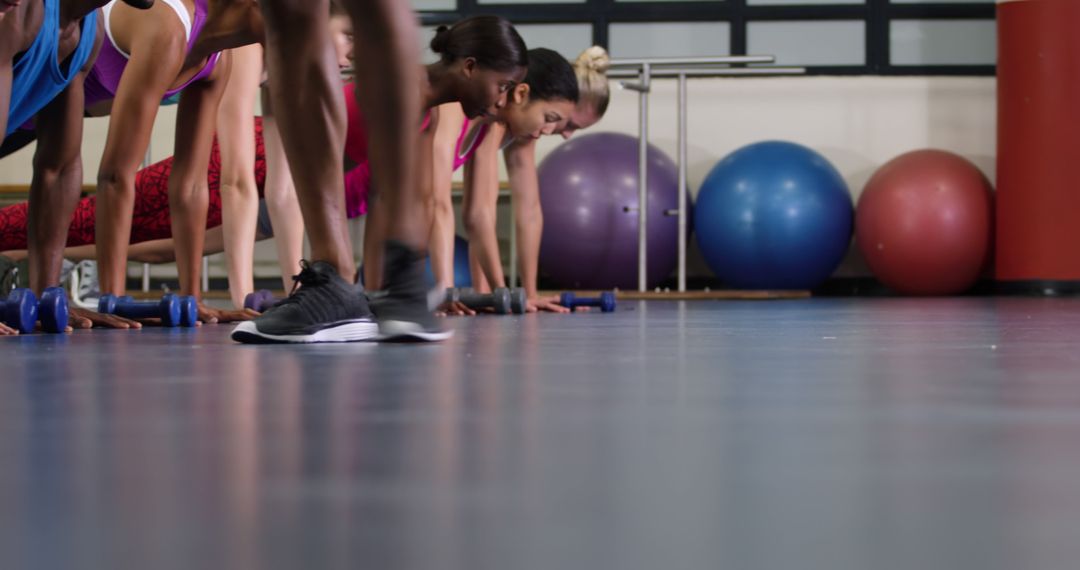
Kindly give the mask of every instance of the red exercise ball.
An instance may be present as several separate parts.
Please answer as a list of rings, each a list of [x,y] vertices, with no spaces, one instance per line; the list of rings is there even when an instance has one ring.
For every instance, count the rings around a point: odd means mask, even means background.
[[[896,292],[913,295],[946,295],[964,292],[977,281],[991,255],[993,219],[991,186],[985,176],[969,161],[949,152],[937,150],[920,150],[901,155],[881,167],[868,182],[858,202],[856,212],[856,237],[859,248],[877,278]]]

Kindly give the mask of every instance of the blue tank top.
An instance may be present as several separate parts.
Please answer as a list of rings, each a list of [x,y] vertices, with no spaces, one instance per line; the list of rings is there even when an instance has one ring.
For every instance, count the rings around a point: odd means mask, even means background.
[[[66,62],[66,69],[62,68],[58,58],[59,36],[59,0],[44,0],[45,12],[41,27],[31,47],[18,57],[13,66],[13,80],[6,135],[10,134],[28,121],[65,89],[84,66],[92,55],[97,32],[97,11],[92,12],[83,19],[79,44]]]

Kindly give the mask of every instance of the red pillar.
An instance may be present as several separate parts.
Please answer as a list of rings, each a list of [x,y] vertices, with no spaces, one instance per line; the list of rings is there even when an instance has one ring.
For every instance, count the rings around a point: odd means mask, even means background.
[[[999,41],[998,82],[998,124],[996,278],[1000,281],[1080,281],[1080,0],[999,0],[997,12]]]

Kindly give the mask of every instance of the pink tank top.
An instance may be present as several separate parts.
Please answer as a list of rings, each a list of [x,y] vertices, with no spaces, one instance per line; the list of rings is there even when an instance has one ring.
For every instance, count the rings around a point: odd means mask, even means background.
[[[363,115],[356,101],[354,93],[355,85],[350,83],[344,87],[348,117],[345,153],[357,166],[345,174],[345,191],[347,215],[350,219],[367,214],[367,199],[370,191],[371,177],[368,155],[368,144],[366,128]],[[453,167],[454,172],[471,159],[485,138],[489,129],[488,124],[481,124],[468,148],[463,148],[471,126],[469,121],[465,121],[456,143]],[[430,123],[430,113],[426,113],[422,122],[421,130],[426,129]]]

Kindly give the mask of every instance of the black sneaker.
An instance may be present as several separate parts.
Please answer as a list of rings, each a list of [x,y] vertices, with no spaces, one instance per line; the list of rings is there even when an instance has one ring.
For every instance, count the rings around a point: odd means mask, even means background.
[[[384,290],[370,293],[372,308],[378,321],[380,341],[442,341],[452,336],[452,332],[441,327],[433,313],[432,294],[427,288],[424,277],[424,258],[404,244],[394,240],[386,240],[384,258],[385,267]]]
[[[374,320],[365,295],[360,288],[344,281],[330,264],[320,261],[311,262],[301,261],[302,270],[299,275],[293,277],[295,284],[289,297],[271,308],[254,320],[241,323],[230,333],[233,340],[244,343],[303,343],[348,342],[374,340],[378,337],[378,327]]]
[[[6,256],[0,255],[0,299],[6,299],[8,294],[13,290],[18,287],[19,270],[16,262]]]

